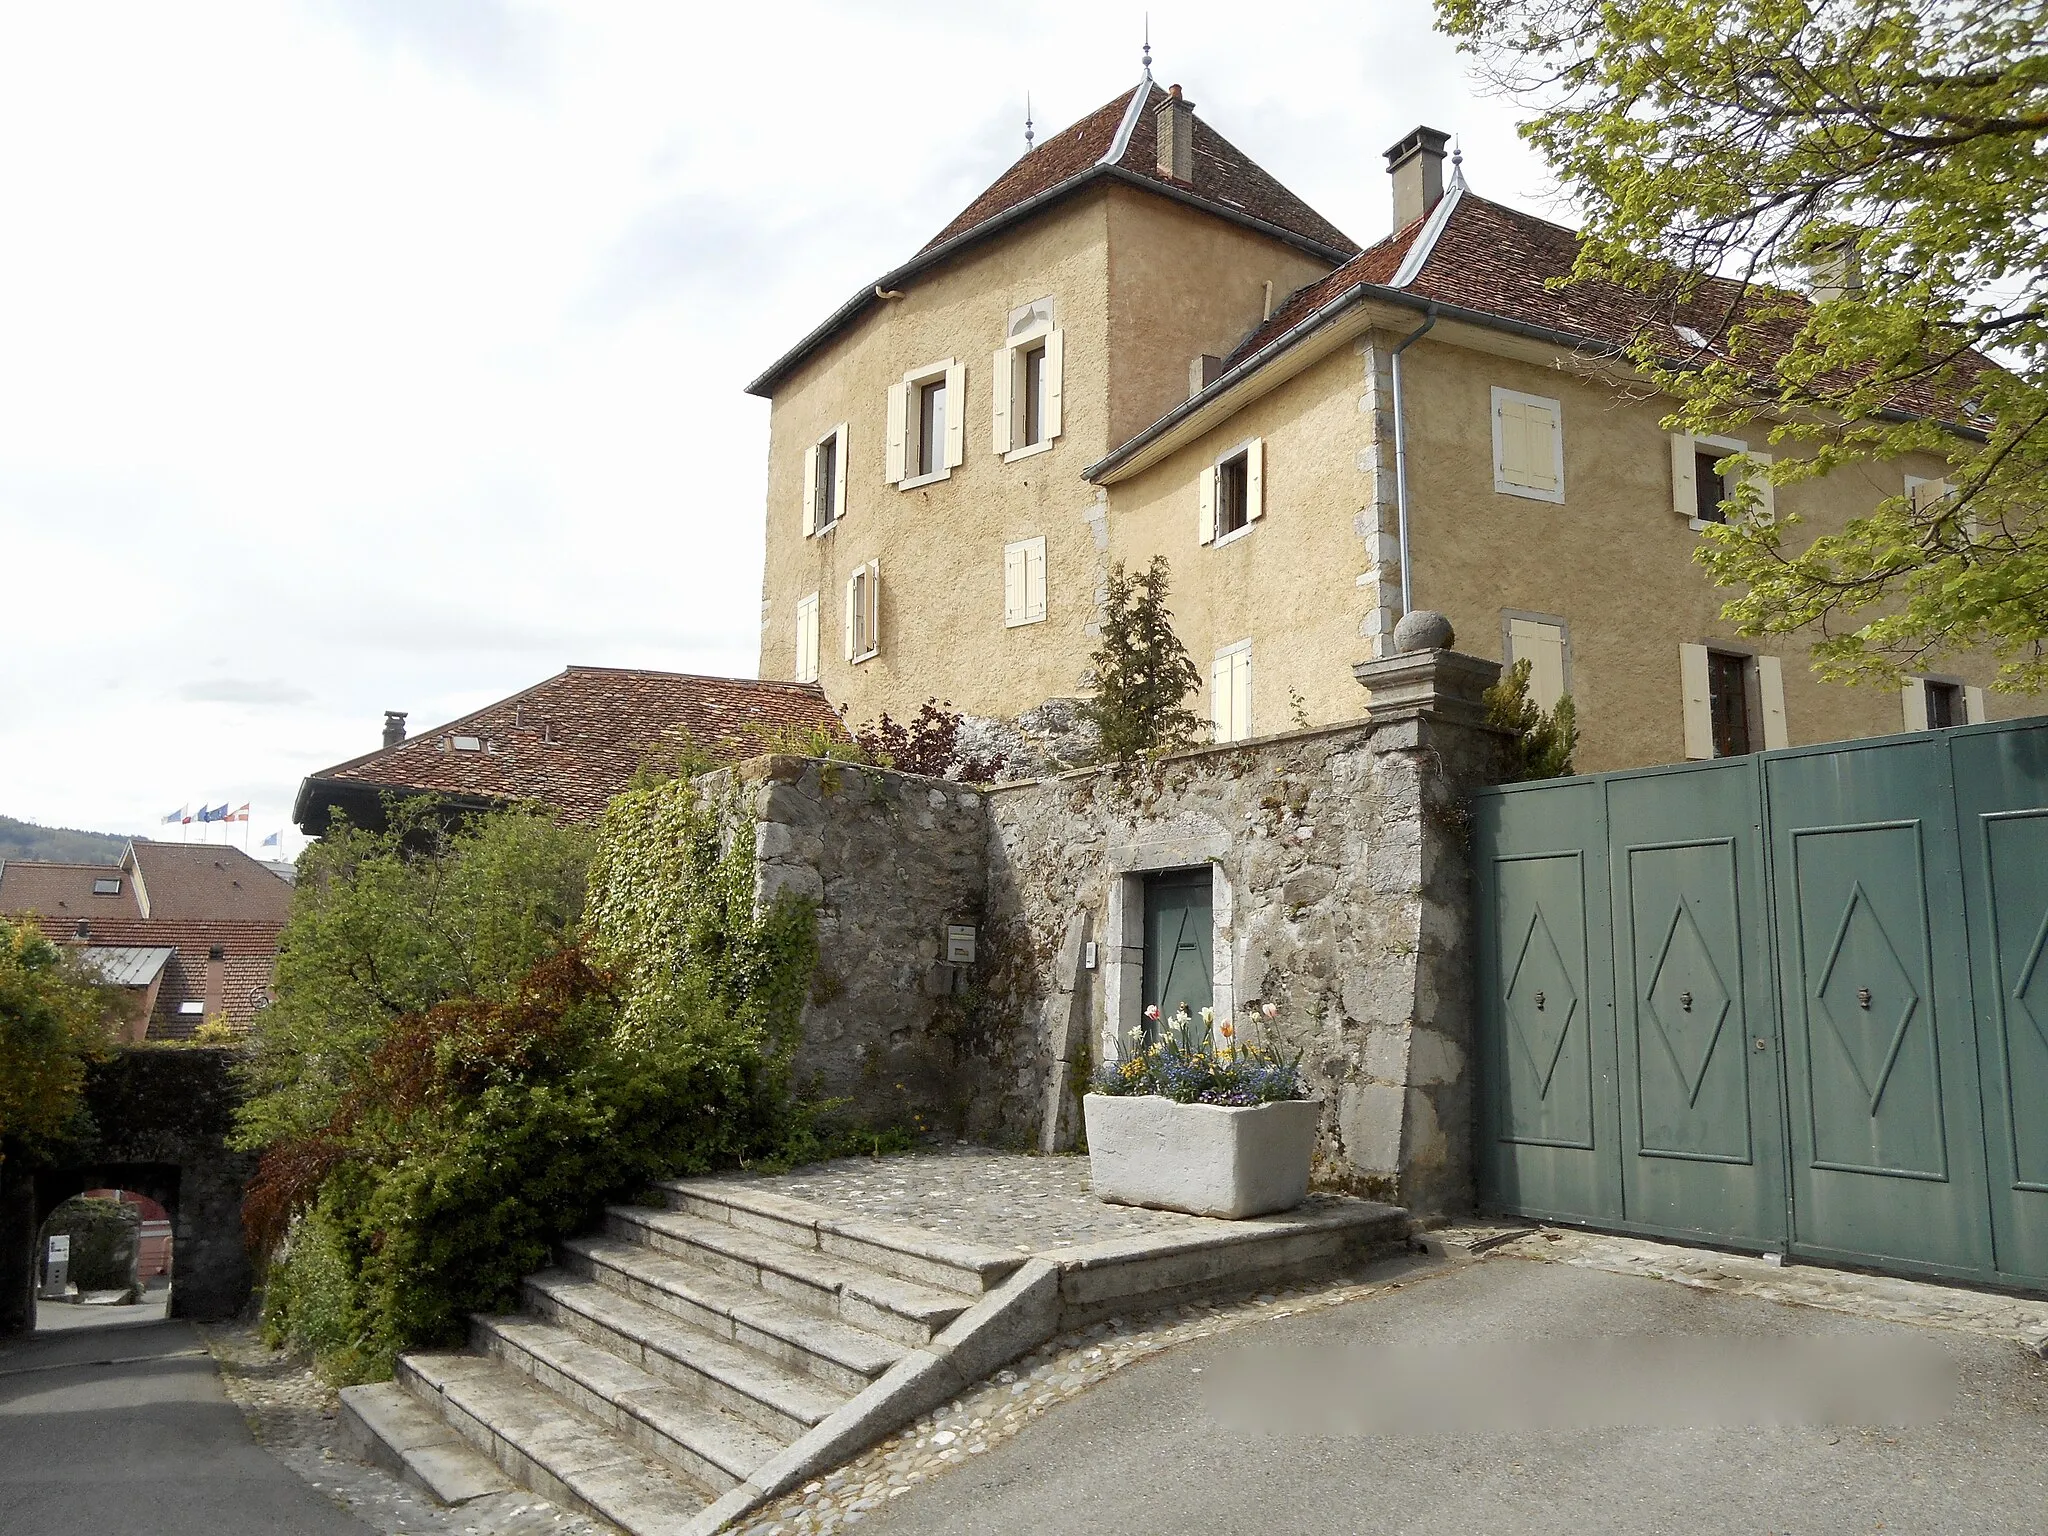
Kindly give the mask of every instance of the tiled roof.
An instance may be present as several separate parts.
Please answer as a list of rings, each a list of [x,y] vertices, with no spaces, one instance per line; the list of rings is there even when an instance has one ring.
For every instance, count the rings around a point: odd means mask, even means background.
[[[1148,80],[1136,87],[1146,98],[1122,154],[1112,163],[1120,169],[1174,189],[1227,215],[1243,215],[1336,251],[1356,251],[1356,244],[1222,136],[1197,111],[1194,136],[1195,175],[1192,183],[1174,181],[1157,170],[1156,110],[1168,100],[1168,93]],[[1114,141],[1136,91],[1126,92],[1040,144],[1016,162],[923,248],[928,252],[967,233],[1032,198],[1094,175],[1114,146]]]
[[[19,860],[0,862],[0,913],[38,912],[72,919],[106,917],[138,918],[141,913],[132,889],[132,881],[119,865],[43,863]],[[120,891],[113,895],[92,895],[93,882],[102,879],[119,879]]]
[[[137,917],[87,919],[89,932],[81,937],[75,918],[37,914],[38,927],[54,942],[83,946],[102,954],[107,950],[171,949],[148,1025],[147,1039],[185,1039],[210,1015],[181,1013],[180,1005],[190,1002],[205,1003],[210,952],[215,947],[222,949],[221,1010],[230,1026],[244,1030],[252,1022],[261,998],[267,1001],[272,989],[280,923],[241,921],[170,921]]]
[[[127,861],[140,873],[140,892],[150,917],[174,920],[207,919],[234,919],[282,922],[290,915],[291,886],[260,862],[237,848],[221,844],[187,844],[138,840],[130,846]]]
[[[442,794],[482,801],[538,800],[579,821],[596,820],[610,799],[623,790],[654,747],[687,737],[723,762],[764,751],[760,733],[819,728],[842,734],[843,728],[822,690],[813,685],[574,665],[532,688],[402,742],[313,774],[301,789],[294,817],[304,827],[314,816],[318,787],[356,785],[379,790]],[[456,741],[475,742],[475,749],[458,749]]]
[[[895,287],[966,240],[993,233],[1010,218],[1105,178],[1130,179],[1225,218],[1259,225],[1334,261],[1358,250],[1355,243],[1221,135],[1196,111],[1194,138],[1194,180],[1174,181],[1157,170],[1156,111],[1168,95],[1148,79],[1045,140],[1012,165],[928,242],[911,261],[864,287],[747,387],[750,393],[766,397],[793,367],[877,301],[876,290]],[[1121,154],[1106,164],[1124,120],[1135,103],[1139,110]]]
[[[1613,283],[1593,279],[1550,288],[1548,280],[1570,274],[1577,260],[1578,232],[1461,190],[1424,262],[1401,291],[1486,316],[1557,332],[1599,348],[1616,348],[1632,340],[1647,314],[1645,296]],[[1295,293],[1225,361],[1225,370],[1253,355],[1324,306],[1361,285],[1389,285],[1426,223],[1426,217],[1365,251],[1323,279]],[[1712,338],[1722,330],[1731,305],[1742,306],[1742,291],[1733,283],[1710,279],[1671,319]],[[1751,362],[1764,369],[1789,346],[1801,325],[1806,302],[1800,295],[1771,291],[1772,306],[1788,301],[1793,313],[1779,318],[1760,318],[1750,311],[1742,320],[1762,342]],[[1925,390],[1904,392],[1893,402],[1902,410],[1941,414],[1942,404]],[[1695,348],[1673,328],[1665,335],[1673,356],[1689,356]]]

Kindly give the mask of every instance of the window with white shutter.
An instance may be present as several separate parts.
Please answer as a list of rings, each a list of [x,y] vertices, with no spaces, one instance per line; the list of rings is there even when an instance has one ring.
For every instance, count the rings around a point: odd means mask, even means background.
[[[795,658],[793,672],[794,681],[813,684],[819,677],[819,595],[813,592],[799,601],[796,608]]]
[[[1674,434],[1670,439],[1674,512],[1696,529],[1712,524],[1725,524],[1745,504],[1752,523],[1768,527],[1774,520],[1774,488],[1762,472],[1772,461],[1772,456],[1735,439]],[[1719,466],[1723,460],[1738,454],[1747,456],[1747,466],[1731,465],[1726,473]]]
[[[906,489],[945,478],[964,458],[964,396],[966,371],[964,365],[949,359],[909,371],[891,393],[889,465],[893,482]]]
[[[1210,684],[1210,702],[1214,739],[1219,742],[1247,740],[1252,734],[1252,650],[1250,641],[1246,640],[1218,651],[1212,664]]]
[[[1007,627],[1016,627],[1044,621],[1046,614],[1045,538],[1039,536],[1005,545],[1004,554],[1005,594],[1005,623]]]
[[[1946,728],[1952,726],[1983,723],[1986,719],[1984,690],[1950,678],[1917,676],[1908,678],[1903,688],[1905,729],[1912,731]]]
[[[1781,658],[1769,655],[1760,655],[1754,659],[1762,714],[1763,746],[1767,751],[1789,746]]]
[[[1063,334],[1053,326],[1053,301],[1048,296],[1012,311],[1003,345],[993,354],[991,389],[994,452],[1012,461],[1045,450],[1060,434],[1063,361]]]
[[[1496,387],[1491,390],[1495,492],[1562,504],[1564,489],[1560,401]]]
[[[1539,707],[1547,711],[1555,708],[1559,699],[1570,690],[1568,633],[1563,619],[1512,613],[1504,615],[1505,642],[1504,657],[1507,666],[1525,660],[1530,661],[1529,698]]]
[[[1243,532],[1263,515],[1264,451],[1263,439],[1254,439],[1227,451],[1202,473],[1200,485],[1199,542],[1206,544],[1220,544]]]
[[[842,423],[807,449],[804,462],[803,531],[806,536],[831,530],[845,510],[847,424]]]
[[[855,570],[847,582],[845,597],[845,637],[846,657],[851,662],[863,661],[877,654],[879,649],[879,562],[871,561]]]

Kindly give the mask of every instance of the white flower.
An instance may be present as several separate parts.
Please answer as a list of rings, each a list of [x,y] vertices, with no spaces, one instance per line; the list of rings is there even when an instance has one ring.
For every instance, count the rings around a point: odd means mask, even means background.
[[[1269,1002],[1262,1005],[1261,1012],[1263,1017],[1269,1020],[1277,1017],[1279,1010],[1276,1004]]]

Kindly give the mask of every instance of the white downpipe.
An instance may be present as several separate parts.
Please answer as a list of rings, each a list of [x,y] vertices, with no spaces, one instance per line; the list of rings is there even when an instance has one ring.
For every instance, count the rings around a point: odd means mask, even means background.
[[[1396,464],[1397,536],[1400,554],[1402,615],[1413,612],[1410,550],[1409,505],[1406,471],[1405,432],[1401,363],[1401,353],[1431,330],[1437,321],[1437,306],[1432,302],[1426,306],[1426,317],[1423,323],[1396,346],[1391,355],[1391,379],[1393,398]]]

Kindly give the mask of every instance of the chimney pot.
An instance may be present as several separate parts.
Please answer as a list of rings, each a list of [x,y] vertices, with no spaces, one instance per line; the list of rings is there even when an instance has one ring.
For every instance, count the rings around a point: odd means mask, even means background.
[[[1394,230],[1399,231],[1428,213],[1442,199],[1445,189],[1444,164],[1450,134],[1420,125],[1384,153],[1392,185]]]
[[[1194,175],[1194,104],[1184,99],[1180,86],[1174,85],[1154,115],[1157,145],[1156,167],[1159,174],[1181,183],[1192,184]]]
[[[90,925],[89,921],[82,919],[76,923],[76,937],[81,940],[89,939],[91,935]]]
[[[409,713],[405,711],[386,710],[384,719],[383,732],[383,747],[388,749],[402,743],[406,738],[406,721]]]
[[[1860,247],[1853,238],[1846,237],[1820,248],[1808,263],[1809,291],[1813,302],[1828,302],[1844,298],[1860,298],[1864,288]]]
[[[1189,367],[1189,398],[1193,397],[1219,377],[1222,370],[1222,358],[1212,354],[1201,354],[1191,360]]]

